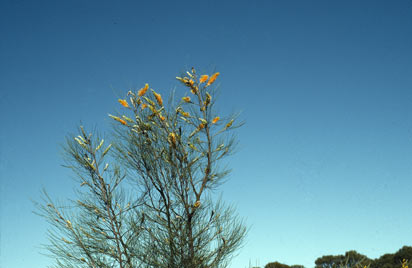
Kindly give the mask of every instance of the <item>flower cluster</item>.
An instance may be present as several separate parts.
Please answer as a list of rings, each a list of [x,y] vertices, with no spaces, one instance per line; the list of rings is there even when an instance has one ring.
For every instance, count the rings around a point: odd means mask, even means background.
[[[196,72],[193,68],[190,72],[186,72],[187,76],[181,77],[176,77],[176,79],[183,83],[195,96],[194,100],[189,96],[182,97],[182,104],[199,106],[199,110],[202,117],[198,118],[191,116],[189,112],[184,110],[181,104],[176,110],[176,112],[181,115],[181,119],[187,123],[193,125],[195,128],[191,136],[206,128],[219,122],[221,118],[218,116],[210,117],[210,112],[208,111],[212,103],[212,95],[208,92],[207,88],[211,86],[216,80],[221,73],[217,72],[211,75],[203,74],[198,78]],[[125,108],[134,110],[137,119],[139,116],[139,109],[142,111],[148,108],[152,112],[148,118],[152,121],[157,119],[161,122],[168,124],[167,115],[163,115],[161,111],[164,111],[162,96],[151,88],[152,96],[146,96],[150,85],[146,83],[145,86],[140,89],[135,93],[131,91],[128,92],[130,103],[125,99],[119,99],[118,102]],[[112,118],[125,126],[129,126],[129,122],[135,124],[137,120],[133,120],[124,115],[120,116],[108,115]],[[233,119],[221,130],[223,131],[230,127],[233,123]]]
[[[139,134],[143,134],[147,137],[149,143],[162,138],[167,141],[170,147],[177,150],[177,146],[182,146],[183,151],[189,151],[199,154],[193,161],[210,154],[204,151],[201,144],[198,143],[199,139],[198,133],[204,133],[209,140],[213,125],[220,125],[221,117],[214,115],[211,110],[212,104],[212,92],[210,86],[215,83],[220,73],[217,72],[211,75],[205,74],[198,76],[193,68],[191,71],[186,72],[187,76],[180,77],[176,77],[194,96],[184,96],[175,110],[175,114],[166,112],[163,102],[162,96],[154,90],[150,88],[151,94],[147,94],[149,90],[149,84],[146,83],[144,87],[140,89],[135,93],[131,91],[128,92],[129,101],[125,99],[119,99],[118,102],[125,108],[134,111],[134,120],[124,115],[119,116],[109,115],[113,119],[135,132]],[[212,151],[212,153],[219,153],[217,160],[228,152],[229,147],[222,143],[217,145]],[[183,128],[185,123],[190,134],[184,137],[185,142],[183,144],[181,135],[185,135],[176,124],[176,120],[182,120],[183,125],[178,124]],[[232,127],[234,119],[230,119],[225,123],[223,123],[223,128],[216,133],[218,134]],[[160,132],[149,133],[154,127],[158,128]],[[198,208],[201,201],[197,200],[193,207]],[[158,133],[163,133],[164,136],[160,137]],[[211,173],[209,169],[207,173]]]
[[[408,268],[408,260],[404,259],[402,261],[402,268]]]

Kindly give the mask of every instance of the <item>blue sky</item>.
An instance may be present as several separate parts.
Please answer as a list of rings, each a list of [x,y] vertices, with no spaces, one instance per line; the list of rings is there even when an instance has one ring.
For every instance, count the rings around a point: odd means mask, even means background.
[[[340,254],[353,249],[372,258],[397,250],[404,245],[412,245],[411,212],[412,194],[412,1],[310,1],[6,1],[0,2],[0,121],[0,210],[0,267],[15,268],[25,267],[40,268],[51,264],[51,260],[40,254],[40,245],[46,243],[45,234],[48,227],[43,219],[33,214],[33,200],[39,200],[41,188],[45,187],[52,196],[63,200],[71,196],[75,183],[71,180],[72,174],[62,167],[62,145],[66,134],[75,132],[78,123],[105,131],[110,126],[107,114],[118,109],[117,98],[127,92],[130,87],[140,87],[147,82],[165,97],[178,84],[174,77],[192,66],[207,72],[218,70],[221,95],[217,104],[223,113],[242,111],[241,117],[246,123],[237,133],[239,144],[238,152],[228,161],[233,170],[228,182],[221,188],[224,200],[235,205],[239,213],[251,228],[245,245],[233,261],[231,268],[248,267],[249,260],[262,266],[271,261],[314,267],[315,258],[329,254]]]

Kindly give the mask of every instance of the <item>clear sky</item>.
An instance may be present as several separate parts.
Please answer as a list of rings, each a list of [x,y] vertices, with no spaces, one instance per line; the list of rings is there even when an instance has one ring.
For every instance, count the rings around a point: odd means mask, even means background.
[[[0,199],[1,217],[0,268],[44,268],[52,261],[40,253],[40,245],[47,242],[44,235],[48,227],[45,220],[33,214],[34,207],[31,200],[39,200],[41,190],[44,186],[53,197],[64,199],[72,196],[73,183],[70,171],[62,167],[61,148],[66,134],[75,132],[79,123],[105,131],[110,126],[107,114],[118,109],[117,99],[133,87],[140,87],[147,82],[165,97],[179,83],[173,78],[192,66],[208,72],[219,71],[220,97],[217,104],[223,112],[242,111],[241,118],[247,123],[236,132],[239,140],[238,152],[228,162],[233,171],[227,183],[221,188],[224,200],[235,205],[239,213],[251,228],[245,245],[233,261],[231,268],[245,268],[251,261],[262,266],[271,261],[314,267],[315,258],[328,254],[340,254],[353,249],[372,258],[396,251],[404,245],[412,245],[412,49],[412,1],[351,1],[102,1],[20,1],[2,0],[0,4]]]

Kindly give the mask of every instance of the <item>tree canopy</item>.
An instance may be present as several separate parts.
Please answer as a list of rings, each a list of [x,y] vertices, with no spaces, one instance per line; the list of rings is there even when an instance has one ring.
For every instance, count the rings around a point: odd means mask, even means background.
[[[146,85],[137,91],[130,90],[125,98],[117,100],[123,109],[118,115],[109,115],[115,122],[113,135],[109,144],[99,136],[80,127],[78,135],[68,137],[66,146],[67,164],[77,175],[79,185],[78,200],[61,205],[57,204],[45,193],[45,202],[40,205],[40,214],[50,222],[48,253],[57,261],[54,267],[133,268],[137,267],[152,268],[181,268],[226,267],[246,235],[246,228],[233,209],[220,201],[212,199],[211,192],[222,184],[229,170],[220,167],[219,162],[222,158],[229,156],[235,143],[234,137],[228,133],[241,124],[235,124],[236,116],[225,117],[216,113],[213,108],[215,103],[215,82],[220,73],[198,75],[194,68],[177,78],[188,92],[176,100],[171,97],[167,106],[160,94]]]
[[[372,268],[408,268],[409,260],[412,260],[412,247],[408,246],[404,246],[395,253],[391,254],[385,254],[380,257],[376,259],[371,259],[364,255],[359,253],[354,250],[348,251],[343,255],[325,255],[315,260],[316,268],[365,268],[363,267]],[[270,262],[264,268],[305,268],[301,265],[291,265],[291,266],[277,262]]]

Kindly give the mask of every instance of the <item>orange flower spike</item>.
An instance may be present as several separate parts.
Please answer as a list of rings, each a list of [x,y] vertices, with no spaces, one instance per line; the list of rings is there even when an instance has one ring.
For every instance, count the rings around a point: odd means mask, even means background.
[[[188,96],[184,97],[181,99],[187,103],[190,103],[191,102],[191,98]]]
[[[129,108],[129,105],[127,101],[122,99],[119,99],[118,102],[123,106],[126,108]]]
[[[138,92],[138,96],[140,97],[144,95],[145,95],[145,94],[147,91],[149,87],[150,86],[146,83],[144,88],[140,89]]]
[[[190,114],[187,112],[182,112],[182,115],[185,117],[190,117]]]
[[[116,118],[114,119],[124,125],[127,125],[127,122],[125,120],[118,118]]]
[[[188,83],[192,86],[194,85],[194,83],[193,79],[190,79]]]
[[[210,77],[207,75],[202,75],[199,80],[200,83],[204,83],[206,81],[208,81],[206,80]]]
[[[143,103],[141,107],[142,111],[143,110],[149,106],[145,103]]]
[[[198,127],[199,130],[203,129],[205,126],[205,124],[201,123]]]
[[[110,117],[119,122],[123,124],[123,125],[127,125],[127,122],[124,120],[116,116],[110,115],[109,113],[109,117]]]
[[[153,91],[153,93],[159,105],[159,106],[163,106],[163,101],[161,95]]]
[[[220,119],[220,117],[216,117],[212,120],[212,124],[213,124],[217,123]]]
[[[216,73],[212,75],[207,83],[207,87],[208,86],[215,82],[215,81],[220,74],[218,71],[217,73]]]
[[[160,120],[163,121],[166,119],[164,116],[160,116]]]

